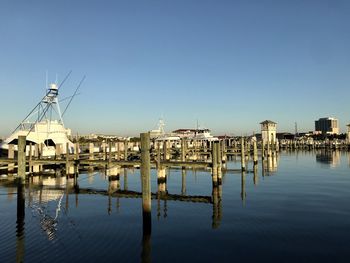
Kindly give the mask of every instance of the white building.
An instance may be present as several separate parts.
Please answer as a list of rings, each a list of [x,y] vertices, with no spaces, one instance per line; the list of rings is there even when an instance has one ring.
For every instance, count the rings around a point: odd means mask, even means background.
[[[261,132],[263,144],[271,143],[275,143],[276,141],[276,137],[277,123],[274,122],[270,120],[266,120],[262,122],[261,123]]]
[[[349,145],[350,143],[350,124],[348,124],[347,127],[346,140]]]

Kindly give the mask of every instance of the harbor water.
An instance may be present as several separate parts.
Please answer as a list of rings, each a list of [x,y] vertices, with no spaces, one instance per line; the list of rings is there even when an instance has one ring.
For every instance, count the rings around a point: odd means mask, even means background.
[[[172,169],[166,171],[166,185],[157,186],[157,171],[153,169],[151,174],[152,193],[157,193],[159,189],[165,190],[172,198],[152,196],[152,228],[145,232],[142,217],[142,199],[135,193],[141,191],[140,169],[121,169],[119,178],[110,181],[105,171],[84,171],[79,174],[76,186],[73,181],[59,174],[32,178],[22,187],[15,184],[10,178],[3,174],[0,181],[0,262],[276,262],[349,262],[350,226],[350,156],[348,152],[330,151],[300,152],[282,152],[259,163],[254,174],[252,162],[248,162],[248,171],[243,174],[235,170],[240,168],[240,158],[227,161],[228,172],[224,173],[222,187],[213,192],[210,170]],[[214,203],[212,197],[215,191],[217,198]],[[126,194],[113,194],[116,190]],[[185,196],[194,198],[180,198]]]

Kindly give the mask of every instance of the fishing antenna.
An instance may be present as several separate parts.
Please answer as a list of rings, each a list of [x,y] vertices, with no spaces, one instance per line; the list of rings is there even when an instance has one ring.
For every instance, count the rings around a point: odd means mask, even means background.
[[[61,87],[69,77],[71,75],[72,71],[71,69],[64,79],[60,84],[58,87],[59,90]]]
[[[70,100],[67,105],[62,114],[62,118],[69,107],[73,99],[77,94],[78,90],[82,84],[86,77],[85,74],[79,83],[74,93],[71,97]]]

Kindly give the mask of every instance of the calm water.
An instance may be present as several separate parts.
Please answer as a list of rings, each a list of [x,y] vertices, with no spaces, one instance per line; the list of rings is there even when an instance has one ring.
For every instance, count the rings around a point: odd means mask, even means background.
[[[278,157],[262,166],[260,161],[257,173],[243,174],[230,172],[224,175],[221,197],[215,205],[211,203],[162,200],[152,200],[152,228],[151,235],[143,235],[141,203],[141,199],[110,196],[104,193],[88,194],[83,189],[111,190],[120,188],[140,192],[140,174],[138,169],[121,171],[120,181],[109,182],[103,172],[79,174],[78,182],[80,190],[79,195],[65,189],[73,189],[72,179],[58,178],[34,178],[32,183],[22,189],[9,185],[7,180],[0,180],[0,262],[14,262],[22,260],[26,262],[75,262],[79,261],[90,262],[104,261],[133,262],[268,262],[349,262],[350,254],[350,156],[346,153],[318,153],[301,152],[297,153],[281,153]],[[170,194],[212,196],[211,177],[208,171],[187,170],[185,175],[181,170],[169,170],[167,174],[167,189]],[[152,192],[158,191],[156,171],[152,171]],[[239,159],[228,163],[228,168],[239,168]],[[253,169],[250,162],[249,169]]]

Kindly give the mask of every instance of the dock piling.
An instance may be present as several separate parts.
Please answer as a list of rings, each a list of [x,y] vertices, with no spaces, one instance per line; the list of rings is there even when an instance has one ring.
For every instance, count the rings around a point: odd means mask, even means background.
[[[245,161],[245,154],[244,141],[244,137],[241,137],[241,170],[244,171],[246,170]]]
[[[151,191],[150,168],[150,133],[140,133],[141,141],[141,176],[142,198],[143,220],[143,228],[151,232]]]
[[[25,178],[26,166],[26,136],[18,136],[18,157],[17,155],[18,163],[18,168],[17,173],[19,178],[24,182]]]

